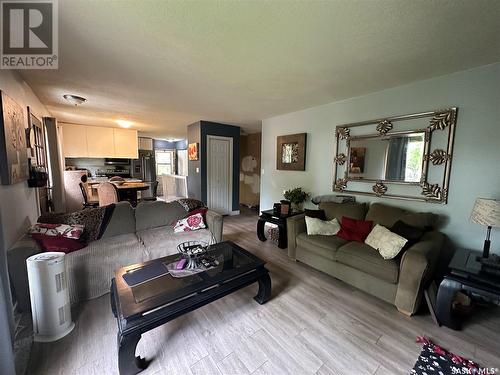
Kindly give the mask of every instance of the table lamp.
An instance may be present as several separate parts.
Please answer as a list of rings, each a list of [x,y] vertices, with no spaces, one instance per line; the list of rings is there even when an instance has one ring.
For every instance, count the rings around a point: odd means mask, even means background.
[[[490,235],[492,227],[500,227],[500,200],[481,198],[477,198],[470,218],[472,222],[482,225],[487,227],[487,233],[486,238],[484,242],[483,253],[483,258],[489,258],[490,242]]]

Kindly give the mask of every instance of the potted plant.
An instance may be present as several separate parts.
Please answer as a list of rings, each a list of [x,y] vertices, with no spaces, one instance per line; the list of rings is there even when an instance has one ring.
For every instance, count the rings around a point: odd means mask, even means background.
[[[295,210],[301,210],[303,206],[303,204],[309,197],[309,193],[306,192],[300,187],[296,188],[290,189],[284,192],[284,198],[292,203],[292,208]]]

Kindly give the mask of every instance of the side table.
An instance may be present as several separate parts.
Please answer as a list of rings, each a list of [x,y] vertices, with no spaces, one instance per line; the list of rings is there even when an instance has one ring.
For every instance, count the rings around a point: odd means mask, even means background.
[[[445,276],[439,287],[436,304],[436,315],[438,320],[441,324],[453,329],[459,330],[461,326],[461,321],[453,314],[452,307],[452,303],[455,293],[459,291],[471,292],[482,296],[496,300],[500,300],[500,277],[490,274],[485,273],[481,271],[481,263],[476,259],[482,255],[482,252],[465,249],[458,249],[456,252],[449,265],[450,273]]]
[[[287,248],[287,218],[297,215],[302,214],[304,211],[292,211],[286,215],[280,213],[273,210],[266,210],[262,211],[257,224],[257,235],[260,241],[266,241],[266,239],[264,231],[264,227],[266,222],[272,223],[278,226],[279,230],[278,247],[282,249]]]

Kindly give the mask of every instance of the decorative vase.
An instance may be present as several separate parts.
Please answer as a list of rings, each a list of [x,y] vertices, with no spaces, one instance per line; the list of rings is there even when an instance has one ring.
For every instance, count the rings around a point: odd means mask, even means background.
[[[300,203],[292,203],[292,210],[295,211],[302,211],[303,209],[303,207],[304,203],[302,202]]]

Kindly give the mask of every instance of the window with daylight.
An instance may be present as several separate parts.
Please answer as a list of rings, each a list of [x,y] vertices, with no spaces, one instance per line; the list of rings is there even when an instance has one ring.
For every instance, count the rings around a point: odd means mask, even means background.
[[[175,150],[155,150],[156,170],[157,176],[161,176],[163,174],[175,174]]]

